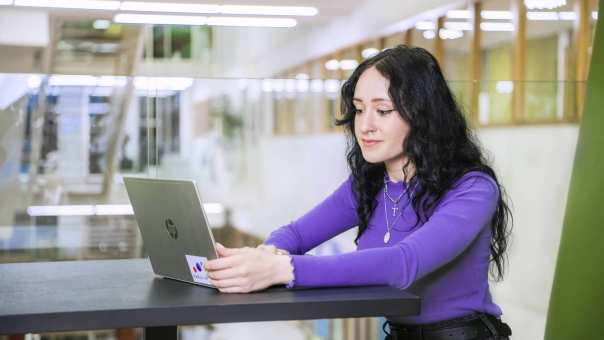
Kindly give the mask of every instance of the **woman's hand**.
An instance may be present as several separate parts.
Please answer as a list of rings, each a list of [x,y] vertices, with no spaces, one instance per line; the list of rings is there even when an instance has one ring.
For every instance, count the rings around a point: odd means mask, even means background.
[[[246,247],[242,248],[227,248],[216,242],[216,249],[220,258],[212,260],[206,262],[204,267],[207,272],[211,283],[217,287],[220,292],[231,293],[246,293],[261,290],[276,284],[285,284],[293,279],[293,269],[290,263],[289,256],[275,254],[267,249]]]
[[[256,247],[259,249],[261,249],[266,250],[272,253],[280,255],[289,255],[289,252],[285,250],[276,248],[276,246],[269,244],[261,244]]]

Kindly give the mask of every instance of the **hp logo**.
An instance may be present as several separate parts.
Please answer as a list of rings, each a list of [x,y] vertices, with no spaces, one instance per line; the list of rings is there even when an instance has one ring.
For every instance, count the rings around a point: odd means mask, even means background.
[[[178,236],[178,231],[174,222],[172,219],[169,218],[165,220],[165,226],[167,231],[171,238],[176,240]]]

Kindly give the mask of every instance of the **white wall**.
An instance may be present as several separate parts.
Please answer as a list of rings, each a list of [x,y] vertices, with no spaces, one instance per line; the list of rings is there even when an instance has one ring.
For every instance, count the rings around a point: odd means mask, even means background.
[[[528,340],[543,339],[548,303],[552,285],[567,196],[578,133],[578,127],[574,125],[561,125],[559,126],[527,127],[482,129],[479,134],[481,140],[493,157],[496,170],[507,190],[512,202],[515,222],[509,257],[509,269],[505,279],[501,284],[493,285],[494,297],[504,311],[504,318],[510,321],[514,332],[513,340]]]

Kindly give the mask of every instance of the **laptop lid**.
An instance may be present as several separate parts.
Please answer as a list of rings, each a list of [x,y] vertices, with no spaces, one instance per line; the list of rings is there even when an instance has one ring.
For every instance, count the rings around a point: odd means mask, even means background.
[[[129,177],[123,177],[126,187],[143,240],[144,247],[149,256],[153,270],[156,275],[201,285],[213,287],[209,282],[203,264],[208,260],[218,258],[214,245],[214,240],[198,191],[194,182],[189,180],[181,180]]]

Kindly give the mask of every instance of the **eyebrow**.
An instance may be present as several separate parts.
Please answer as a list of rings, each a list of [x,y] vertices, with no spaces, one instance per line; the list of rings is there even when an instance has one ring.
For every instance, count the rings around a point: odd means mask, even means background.
[[[375,98],[371,99],[371,102],[391,102],[391,100],[383,98]],[[362,102],[362,100],[358,98],[354,98],[351,100],[358,102]]]

